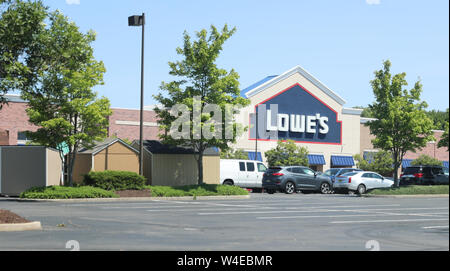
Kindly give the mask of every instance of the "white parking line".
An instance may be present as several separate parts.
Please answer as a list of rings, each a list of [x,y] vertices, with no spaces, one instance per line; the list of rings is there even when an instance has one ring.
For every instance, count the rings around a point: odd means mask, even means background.
[[[329,223],[334,224],[346,224],[365,223],[384,223],[403,222],[417,222],[436,221],[448,221],[449,219],[447,218],[445,219],[414,219],[394,220],[378,220],[358,221],[333,221]]]
[[[444,229],[449,227],[447,226],[429,226],[427,227],[422,227],[422,229],[440,229],[444,228]]]
[[[371,217],[392,216],[440,216],[444,213],[437,213],[417,214],[390,214],[379,213],[375,214],[365,214],[345,215],[325,215],[305,216],[288,216],[268,217],[257,217],[257,219],[290,219],[309,218],[328,218],[349,217]]]
[[[441,208],[413,208],[381,209],[367,209],[363,210],[357,209],[325,209],[305,207],[301,209],[310,208],[307,210],[289,210],[285,211],[281,210],[271,211],[252,211],[224,212],[220,212],[198,213],[198,215],[229,215],[252,214],[259,214],[282,213],[311,213],[318,212],[316,213],[325,212],[364,212],[366,213],[372,211],[391,211],[414,210],[439,210],[448,209],[447,207]]]
[[[449,226],[428,226],[426,227],[421,227],[424,229],[432,229],[445,228],[449,228]]]

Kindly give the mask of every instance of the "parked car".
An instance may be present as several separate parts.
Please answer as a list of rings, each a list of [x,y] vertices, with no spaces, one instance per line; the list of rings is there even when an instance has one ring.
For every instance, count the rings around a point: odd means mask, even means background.
[[[329,176],[334,183],[335,178],[349,172],[359,171],[363,171],[362,169],[352,168],[332,168],[327,170],[322,174]]]
[[[411,166],[405,168],[402,175],[400,177],[400,185],[409,185],[414,184],[418,185],[439,184],[449,184],[448,169],[444,167],[440,166]]]
[[[226,185],[234,185],[245,188],[261,188],[262,186],[263,173],[265,172],[267,168],[262,162],[249,160],[224,159],[220,159],[220,183]]]
[[[342,176],[336,177],[333,187],[335,191],[343,190],[348,191],[354,191],[359,194],[363,194],[370,190],[381,188],[388,188],[394,186],[394,181],[389,179],[385,178],[377,173],[368,171],[356,171],[343,174]]]
[[[315,191],[319,191],[324,194],[332,193],[332,183],[330,177],[318,174],[318,173],[307,167],[299,166],[284,166],[282,167],[270,167],[263,175],[262,187],[269,193],[273,193],[276,191],[280,191],[291,194],[299,190],[303,192]]]

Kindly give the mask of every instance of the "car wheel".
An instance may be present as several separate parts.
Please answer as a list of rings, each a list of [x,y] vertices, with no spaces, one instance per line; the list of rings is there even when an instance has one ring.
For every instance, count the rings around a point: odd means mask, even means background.
[[[330,194],[332,192],[330,184],[326,182],[325,182],[321,184],[320,188],[320,192],[323,194]]]
[[[267,189],[267,193],[270,194],[274,194],[275,192],[275,190],[273,189]]]
[[[285,184],[285,189],[284,189],[286,194],[293,194],[295,191],[296,190],[295,185],[293,182],[289,181]]]
[[[357,189],[357,193],[360,195],[364,194],[365,192],[366,194],[366,189],[365,185],[361,184],[360,184]]]
[[[223,182],[223,185],[227,185],[232,186],[234,184],[233,181],[229,180],[227,180]]]

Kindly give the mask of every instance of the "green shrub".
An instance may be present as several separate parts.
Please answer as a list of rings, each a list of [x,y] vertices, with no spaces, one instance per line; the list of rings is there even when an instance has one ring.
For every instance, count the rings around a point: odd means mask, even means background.
[[[152,190],[152,196],[157,197],[170,197],[193,196],[206,196],[229,195],[248,195],[248,191],[239,187],[235,186],[218,185],[210,184],[204,184],[200,186],[196,185],[180,186],[145,186]]]
[[[133,172],[123,171],[112,171],[92,172],[85,175],[83,181],[84,185],[92,186],[101,188],[107,190],[114,190],[118,191],[123,190],[142,190],[144,187],[146,181],[145,177]]]
[[[50,186],[48,187],[38,187],[32,188],[20,194],[20,198],[33,199],[64,199],[87,198],[112,198],[119,197],[115,193],[111,191],[107,191],[102,189],[89,186],[72,187],[56,186]]]

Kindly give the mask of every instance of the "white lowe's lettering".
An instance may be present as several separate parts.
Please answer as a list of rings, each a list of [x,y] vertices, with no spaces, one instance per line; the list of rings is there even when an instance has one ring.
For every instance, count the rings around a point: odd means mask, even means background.
[[[284,114],[278,114],[276,119],[278,124],[272,125],[272,117],[271,110],[267,110],[266,130],[270,131],[297,132],[303,133],[304,132],[314,134],[317,132],[317,127],[319,127],[319,134],[327,134],[329,131],[328,121],[328,117],[320,116],[320,114],[312,115],[304,116],[306,115]]]

